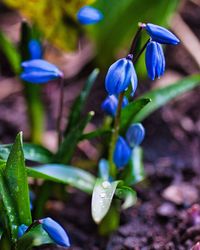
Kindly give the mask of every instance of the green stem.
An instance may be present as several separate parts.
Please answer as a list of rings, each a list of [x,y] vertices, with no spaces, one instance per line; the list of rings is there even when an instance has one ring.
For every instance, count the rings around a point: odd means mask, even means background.
[[[114,126],[113,129],[110,143],[109,148],[109,155],[108,157],[110,169],[110,176],[114,178],[115,180],[116,174],[116,167],[113,161],[113,156],[117,139],[119,134],[120,124],[120,120],[122,105],[125,92],[121,92],[118,99],[118,103],[117,110],[114,122]],[[129,54],[133,55],[135,49],[137,45],[137,42],[140,36],[142,29],[142,24],[139,24],[139,27],[137,32],[133,39],[129,53]],[[135,64],[141,55],[144,51],[149,41],[149,39],[144,45],[140,51],[135,57],[133,60],[133,64]]]
[[[113,161],[113,154],[115,149],[115,145],[118,137],[120,125],[120,120],[122,105],[123,100],[124,96],[124,92],[123,92],[119,94],[117,110],[115,117],[114,126],[112,133],[112,135],[109,150],[109,160],[110,170],[110,174],[114,179],[116,176],[116,169],[115,165]]]
[[[63,133],[62,130],[62,117],[63,113],[64,97],[64,80],[61,76],[60,81],[60,94],[59,103],[58,116],[57,125],[58,141],[58,148],[61,145]]]
[[[24,83],[25,89],[25,93],[28,110],[28,115],[30,123],[31,142],[38,144],[40,144],[42,143],[44,128],[45,121],[45,117],[44,110],[41,98],[41,90],[42,90],[40,85],[35,85],[28,83]]]

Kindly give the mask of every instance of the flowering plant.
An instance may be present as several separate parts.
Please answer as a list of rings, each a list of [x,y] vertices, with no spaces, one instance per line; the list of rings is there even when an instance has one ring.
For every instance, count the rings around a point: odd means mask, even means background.
[[[184,79],[170,86],[148,92],[134,100],[139,84],[139,79],[135,65],[145,51],[145,63],[148,75],[151,80],[162,77],[165,70],[165,59],[162,44],[176,45],[181,41],[172,33],[163,27],[150,23],[139,23],[138,28],[127,55],[119,59],[110,66],[105,77],[105,89],[108,94],[101,107],[105,114],[105,118],[102,125],[98,129],[86,133],[85,128],[94,116],[93,110],[83,116],[83,110],[91,90],[99,74],[99,69],[94,69],[89,76],[80,94],[75,100],[70,112],[67,126],[62,130],[63,103],[65,82],[64,74],[58,67],[42,58],[43,53],[40,40],[29,36],[25,44],[29,54],[23,56],[22,68],[19,74],[20,78],[24,82],[29,105],[32,109],[32,120],[37,125],[42,123],[43,112],[38,115],[38,108],[33,105],[40,103],[39,93],[43,84],[50,84],[51,80],[58,81],[60,89],[60,97],[58,101],[59,106],[57,124],[58,146],[56,152],[51,152],[41,144],[41,136],[30,143],[22,144],[22,137],[21,132],[17,137],[14,145],[0,145],[1,168],[0,173],[0,192],[4,209],[3,215],[4,219],[2,235],[0,242],[1,247],[9,246],[5,249],[30,249],[34,246],[53,243],[66,247],[70,245],[68,236],[62,227],[49,217],[40,219],[43,215],[44,206],[53,187],[52,182],[70,185],[92,196],[91,211],[93,219],[99,226],[100,234],[107,234],[116,229],[119,223],[119,208],[126,209],[134,205],[137,201],[135,186],[145,178],[142,160],[142,151],[141,144],[145,137],[145,129],[141,122],[146,117],[154,111],[175,97],[199,85],[199,74]],[[97,137],[106,139],[102,146],[103,150],[99,153],[100,157],[95,161],[96,175],[79,167],[71,166],[73,156],[77,154],[75,150],[80,141],[93,139]],[[77,22],[84,25],[92,25],[102,21],[104,17],[103,13],[93,7],[86,6],[81,8],[77,14]],[[41,187],[34,187],[35,195],[43,197],[42,202],[33,201],[33,211],[31,216],[31,211],[27,177],[43,180]],[[139,41],[144,32],[148,35],[148,39],[140,48]],[[22,23],[22,35],[27,34],[27,30],[31,29],[28,24]],[[36,134],[40,128],[32,126]],[[37,219],[32,221],[32,215]],[[27,161],[25,166],[24,156]]]

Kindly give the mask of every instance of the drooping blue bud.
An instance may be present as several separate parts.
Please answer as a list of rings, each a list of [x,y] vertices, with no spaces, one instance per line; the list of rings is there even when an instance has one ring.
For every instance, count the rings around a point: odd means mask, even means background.
[[[23,62],[22,64],[23,70],[24,70],[20,76],[22,80],[32,83],[37,83],[35,84],[45,83],[51,80],[53,80],[57,78],[63,77],[63,73],[54,65],[44,60],[40,59],[34,59],[36,60],[31,60]]]
[[[102,106],[101,105],[103,111],[107,114],[113,117],[115,116],[117,109],[118,103],[118,99],[115,95],[111,95],[109,96],[103,101]],[[128,105],[128,100],[125,96],[123,99],[122,106],[122,108]]]
[[[68,247],[70,246],[69,238],[65,231],[57,222],[52,219],[48,217],[40,220],[39,221],[42,225],[43,228],[55,242],[57,244],[61,246]]]
[[[128,162],[130,158],[131,154],[131,149],[127,143],[124,139],[123,137],[119,136],[115,146],[114,154],[113,159],[115,164],[119,169],[124,167]]]
[[[174,34],[165,28],[160,26],[149,23],[148,23],[144,26],[148,34],[151,36],[152,40],[162,44],[169,44],[176,45],[181,42],[180,41]]]
[[[38,40],[34,39],[33,39],[29,41],[28,46],[30,57],[30,59],[41,59],[42,57],[42,48],[41,44]]]
[[[24,224],[23,224],[19,226],[18,229],[18,238],[22,237],[25,233],[28,228],[28,226]]]
[[[136,147],[134,146],[139,146],[142,142],[144,138],[145,134],[145,130],[142,124],[140,123],[134,123],[136,124],[132,124],[127,131],[126,136],[126,140],[131,148]]]
[[[77,19],[81,24],[88,25],[97,23],[103,19],[103,15],[102,12],[95,8],[90,6],[86,6],[82,7],[78,12],[77,15]]]
[[[159,43],[152,41],[148,43],[146,50],[145,58],[146,66],[149,78],[153,80],[157,77],[159,77],[158,78],[164,74],[165,68],[165,59],[162,47]]]
[[[110,67],[107,73],[105,81],[105,87],[109,95],[118,95],[122,92],[126,90],[128,88],[129,84],[132,84],[132,93],[134,94],[135,91],[137,87],[137,76],[130,56],[126,58],[123,58],[118,60],[110,66]]]

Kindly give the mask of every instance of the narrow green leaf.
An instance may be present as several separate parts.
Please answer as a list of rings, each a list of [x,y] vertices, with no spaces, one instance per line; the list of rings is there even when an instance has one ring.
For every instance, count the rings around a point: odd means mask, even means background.
[[[41,163],[47,163],[51,162],[53,155],[49,150],[42,146],[34,144],[24,143],[23,147],[24,155],[25,159],[28,160]],[[3,144],[5,145],[0,145],[0,158],[7,160],[9,154],[12,147],[12,144]]]
[[[28,176],[36,178],[40,178],[40,179],[52,181],[65,184],[68,184],[85,192],[91,194],[95,183],[95,177],[91,174],[90,173],[78,168],[70,166],[58,164],[47,164],[49,165],[45,165],[36,167],[29,167],[27,168]]]
[[[99,178],[96,181],[93,191],[92,198],[91,210],[93,219],[97,224],[101,222],[102,220],[106,215],[109,210],[114,194],[118,184],[121,182],[119,181],[109,182]]]
[[[143,120],[147,117],[153,112],[167,103],[176,97],[188,91],[189,91],[198,86],[200,86],[200,75],[196,74],[182,79],[175,83],[165,87],[156,89],[144,94],[141,98],[149,98],[153,101],[145,107],[139,112],[138,112],[134,118],[134,122],[139,122]]]
[[[50,238],[48,234],[42,227],[42,225],[38,225],[38,226],[32,228],[26,233],[18,240],[17,245],[18,249],[23,250],[28,250],[35,246],[39,246],[45,244],[55,244],[55,242]]]
[[[14,144],[13,145],[8,158],[4,172],[6,182],[9,189],[9,193],[10,197],[14,200],[15,206],[17,212],[17,216],[19,221],[19,225],[23,224],[27,224],[27,225],[31,224],[32,220],[30,210],[30,202],[28,184],[26,169],[24,159],[23,149],[22,142],[22,133],[20,132],[17,136]]]
[[[71,109],[71,112],[69,116],[69,122],[65,132],[65,135],[71,131],[79,122],[81,117],[81,114],[84,108],[87,101],[87,99],[90,93],[91,89],[95,82],[99,73],[99,69],[95,68],[89,76],[85,84],[83,89],[80,94],[76,99]]]
[[[131,159],[130,159],[129,163],[125,169],[123,179],[127,186],[132,185],[133,185],[145,179],[145,174],[143,160],[143,151],[141,147],[135,147],[132,151]]]
[[[1,51],[3,52],[12,68],[15,74],[19,74],[21,66],[20,67],[21,59],[20,55],[17,50],[5,35],[0,31],[0,37]]]
[[[133,121],[136,115],[146,106],[148,106],[151,101],[151,99],[146,97],[147,98],[142,98],[138,100],[134,101],[130,103],[125,107],[122,110],[121,114],[120,123],[121,129],[126,130],[128,127]]]
[[[95,112],[91,111],[83,119],[65,136],[63,141],[59,149],[54,158],[54,162],[57,162],[67,164],[71,159],[78,142],[79,142],[81,136],[86,126],[90,121],[94,115],[94,113]]]
[[[122,187],[116,189],[115,194],[117,197],[124,200],[124,203],[122,205],[122,209],[126,209],[130,207],[131,207],[136,204],[137,200],[137,195],[135,191],[131,188],[126,186],[122,186]]]
[[[80,138],[80,140],[89,140],[97,137],[101,137],[107,135],[112,132],[111,129],[100,129],[102,128],[95,130],[91,132],[83,134]]]

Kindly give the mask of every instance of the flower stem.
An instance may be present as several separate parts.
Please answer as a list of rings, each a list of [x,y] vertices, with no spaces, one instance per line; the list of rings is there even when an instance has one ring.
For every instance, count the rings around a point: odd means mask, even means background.
[[[115,148],[116,142],[118,138],[120,126],[120,121],[122,106],[124,96],[125,92],[124,91],[119,95],[118,100],[118,104],[114,122],[114,125],[111,137],[111,139],[109,147],[109,156],[108,156],[110,171],[110,176],[115,179],[116,175],[116,167],[113,161],[113,156]],[[143,27],[142,24],[139,24],[139,27],[133,39],[129,53],[129,54],[133,55],[134,52]],[[141,55],[144,51],[149,41],[150,40],[148,40],[141,49],[139,53],[137,54],[135,58],[133,56],[133,64],[135,64]]]
[[[129,54],[132,54],[133,55],[135,51],[137,44],[139,38],[143,28],[144,27],[140,24],[142,23],[137,24],[139,25],[138,29],[132,41],[131,48],[130,46]]]
[[[112,133],[111,142],[110,140],[109,155],[109,160],[110,170],[110,174],[114,179],[116,176],[116,169],[115,165],[113,161],[113,154],[115,149],[115,145],[118,137],[120,126],[120,121],[122,105],[123,100],[125,91],[124,93],[123,91],[122,93],[120,93],[118,100],[117,112],[116,113],[114,123],[114,127]]]
[[[134,57],[132,61],[134,65],[136,63],[139,58],[146,48],[147,44],[149,43],[150,39],[147,40],[147,41],[141,49],[139,53]]]
[[[62,76],[60,79],[60,96],[59,101],[58,114],[57,125],[58,141],[58,147],[59,147],[62,141],[62,117],[63,113],[64,97],[64,80]]]

